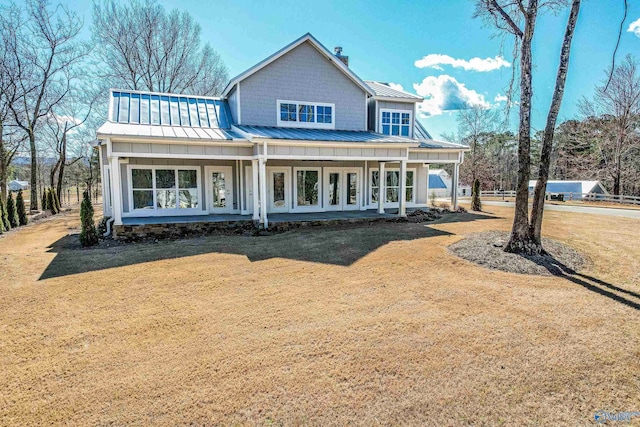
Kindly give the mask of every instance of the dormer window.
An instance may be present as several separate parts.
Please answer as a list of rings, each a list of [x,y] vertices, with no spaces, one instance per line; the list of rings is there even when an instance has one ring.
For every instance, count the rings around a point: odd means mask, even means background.
[[[311,102],[277,100],[278,110],[277,125],[283,127],[313,128],[326,129],[335,129],[335,104]]]
[[[411,112],[399,110],[386,110],[381,110],[380,132],[387,135],[410,137],[411,119]]]

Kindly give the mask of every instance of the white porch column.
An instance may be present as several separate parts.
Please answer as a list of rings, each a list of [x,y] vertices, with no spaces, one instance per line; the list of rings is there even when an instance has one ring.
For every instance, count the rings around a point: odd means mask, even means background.
[[[119,157],[114,156],[110,158],[110,159],[112,202],[112,213],[114,220],[114,225],[122,225],[122,200],[121,189],[122,187],[120,165]]]
[[[260,222],[265,229],[268,228],[267,209],[267,188],[266,159],[260,159],[259,162],[260,168],[259,173],[260,171]]]
[[[252,160],[252,195],[253,211],[252,218],[254,221],[258,221],[260,217],[260,213],[259,212],[260,208],[259,201],[259,194],[260,190],[259,183],[259,160]]]
[[[430,201],[430,197],[429,190],[430,190],[429,185],[429,175],[430,165],[428,164],[423,164],[424,169],[425,167],[426,173],[426,195],[425,202],[428,206]]]
[[[407,161],[403,159],[400,163],[400,186],[399,203],[399,207],[398,216],[402,217],[406,217],[406,189],[407,167]]]
[[[451,202],[452,208],[453,210],[457,210],[458,206],[458,191],[459,173],[459,169],[460,163],[455,163],[454,166],[454,172],[452,180],[452,185]]]
[[[386,181],[385,162],[379,162],[379,172],[378,176],[379,180],[378,208],[378,214],[385,214],[384,208],[384,204],[386,200]]]

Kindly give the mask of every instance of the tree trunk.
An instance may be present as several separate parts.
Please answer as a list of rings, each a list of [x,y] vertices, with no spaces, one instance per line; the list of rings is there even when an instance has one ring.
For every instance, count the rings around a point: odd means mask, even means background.
[[[532,87],[532,53],[531,46],[534,33],[538,4],[537,0],[531,0],[525,18],[525,24],[521,42],[520,77],[520,100],[519,125],[518,158],[518,179],[516,193],[514,219],[510,238],[504,250],[516,253],[529,252],[528,213],[528,183],[530,176],[531,111]]]
[[[562,102],[569,65],[570,51],[574,32],[578,17],[581,0],[573,0],[571,11],[568,20],[560,57],[559,67],[557,73],[556,83],[550,108],[542,140],[542,146],[539,166],[538,177],[533,198],[533,203],[529,231],[530,240],[537,246],[537,253],[544,253],[541,240],[541,231],[545,200],[546,186],[548,180],[555,128],[560,107]]]
[[[38,209],[37,179],[37,161],[36,156],[37,154],[35,140],[35,136],[32,128],[28,133],[29,139],[31,159],[30,184],[30,211],[37,211]]]
[[[7,151],[4,145],[3,137],[3,127],[0,123],[0,197],[4,203],[6,201],[7,189],[7,174],[8,176],[7,165],[8,161],[7,157]]]

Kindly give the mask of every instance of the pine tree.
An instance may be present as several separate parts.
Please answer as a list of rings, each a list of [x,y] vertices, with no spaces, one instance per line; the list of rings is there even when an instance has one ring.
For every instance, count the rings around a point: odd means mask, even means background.
[[[86,190],[83,194],[83,199],[80,210],[81,224],[81,231],[79,237],[81,245],[86,247],[98,244],[98,236],[93,217],[94,212],[89,193]]]
[[[480,183],[479,179],[476,178],[473,183],[472,193],[471,206],[471,210],[476,211],[481,211],[482,207],[480,197]]]
[[[15,228],[18,227],[19,222],[16,209],[15,202],[11,193],[9,193],[9,197],[7,199],[6,209],[8,218],[11,228]]]
[[[55,203],[54,199],[53,190],[48,188],[47,193],[47,200],[46,204],[47,208],[51,211],[52,215],[54,215],[58,213]]]
[[[19,225],[26,225],[28,221],[26,210],[24,202],[23,194],[22,190],[19,190],[16,200],[16,205],[19,223]]]
[[[4,233],[7,230],[5,226],[5,222],[4,220],[5,214],[4,203],[2,198],[0,195],[0,234]]]

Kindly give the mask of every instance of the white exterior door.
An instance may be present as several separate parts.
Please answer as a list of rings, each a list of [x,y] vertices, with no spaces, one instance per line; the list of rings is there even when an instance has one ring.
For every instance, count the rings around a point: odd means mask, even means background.
[[[269,212],[276,213],[284,213],[289,212],[291,204],[290,201],[291,186],[290,173],[290,168],[274,167],[267,167],[267,198],[269,202]]]
[[[325,168],[324,173],[324,205],[326,210],[359,210],[361,205],[361,168]]]
[[[207,201],[210,213],[230,213],[233,207],[233,175],[231,167],[208,166],[205,173],[206,177],[206,181]]]

